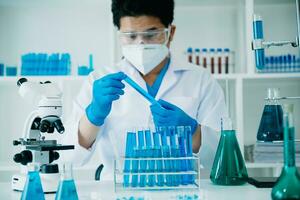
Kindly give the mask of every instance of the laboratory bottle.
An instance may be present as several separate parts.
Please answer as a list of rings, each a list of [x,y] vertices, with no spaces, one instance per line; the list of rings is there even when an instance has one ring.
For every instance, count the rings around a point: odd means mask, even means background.
[[[284,104],[283,108],[284,114],[283,113],[284,135],[284,166],[282,169],[281,174],[271,192],[271,196],[273,200],[300,200],[300,177],[299,173],[295,164],[295,132],[293,114],[293,104]]]
[[[225,74],[228,74],[229,72],[229,67],[230,57],[229,59],[230,55],[230,50],[229,48],[225,48],[224,51],[224,58],[223,65],[224,65],[223,67],[225,71]]]
[[[232,129],[232,124],[230,118],[223,118],[221,121],[221,137],[219,143],[214,160],[210,176],[212,182],[217,185],[241,185],[247,182],[248,175],[244,160],[242,156],[236,136],[235,130]]]
[[[217,62],[218,70],[218,74],[222,74],[222,49],[221,48],[217,48]]]
[[[193,63],[193,58],[192,60],[193,54],[193,50],[190,46],[187,50],[188,61],[189,63]]]
[[[195,48],[195,63],[196,65],[200,65],[200,49],[199,48]]]
[[[282,107],[279,102],[278,98],[280,97],[279,90],[278,88],[268,88],[268,93],[267,97],[263,111],[259,127],[257,134],[257,140],[259,141],[270,142],[274,141],[283,140],[283,122],[282,115],[283,117]]]
[[[70,163],[64,163],[60,181],[58,187],[56,195],[55,200],[78,200],[78,196],[75,184],[73,177],[72,164]]]
[[[207,58],[208,55],[207,48],[203,48],[201,53],[202,61],[202,66],[205,68],[207,68],[208,62],[208,56]]]
[[[34,163],[29,163],[27,166],[28,172],[26,182],[21,196],[21,200],[44,200],[45,198],[42,186],[41,181],[39,174],[39,168],[38,164]]]
[[[214,74],[215,72],[215,49],[211,48],[209,50],[209,60],[210,64],[209,62],[211,69],[211,74]]]

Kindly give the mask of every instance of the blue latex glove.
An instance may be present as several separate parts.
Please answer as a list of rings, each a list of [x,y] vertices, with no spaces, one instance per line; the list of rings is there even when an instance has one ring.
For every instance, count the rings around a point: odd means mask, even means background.
[[[159,100],[158,103],[161,105],[155,104],[151,105],[150,107],[153,117],[154,122],[157,127],[164,126],[191,126],[192,133],[196,133],[195,132],[197,128],[198,124],[196,120],[192,118],[182,110],[176,106],[170,103],[163,100]]]
[[[127,77],[126,76],[123,72],[119,72],[119,73],[110,74],[105,76],[98,80],[94,81],[93,86],[93,93],[92,91],[93,96],[92,101],[86,109],[86,114],[89,121],[96,126],[100,126],[103,125],[105,118],[107,117],[111,110],[112,102],[120,98],[120,94],[121,95],[125,94],[123,90],[125,86],[126,85],[122,83],[122,80]]]

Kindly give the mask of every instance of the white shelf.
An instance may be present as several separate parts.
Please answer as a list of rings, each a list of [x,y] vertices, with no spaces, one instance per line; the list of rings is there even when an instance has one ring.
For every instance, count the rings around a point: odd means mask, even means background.
[[[0,77],[0,83],[6,82],[10,82],[15,83],[21,78],[25,78],[29,80],[36,81],[47,81],[45,80],[54,81],[82,81],[86,79],[88,77],[86,76],[10,76],[2,76],[4,77]]]
[[[282,168],[284,164],[282,163],[254,163],[246,162],[246,166],[248,169],[259,168]],[[300,163],[297,163],[296,166],[300,166]]]

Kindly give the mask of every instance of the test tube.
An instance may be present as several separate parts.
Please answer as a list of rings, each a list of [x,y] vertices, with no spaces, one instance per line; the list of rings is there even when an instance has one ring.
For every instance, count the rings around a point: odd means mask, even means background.
[[[207,58],[207,53],[208,53],[206,48],[203,48],[202,51],[202,57],[203,61],[201,62],[204,64],[202,64],[204,68],[207,68],[207,61],[208,63]]]
[[[190,63],[194,62],[192,60],[193,53],[193,50],[190,46],[187,50],[188,60],[189,64]]]
[[[215,61],[214,56],[215,58],[215,49],[211,48],[210,48],[209,52],[210,58],[210,64],[211,70],[211,74],[214,74],[215,72]]]
[[[228,74],[229,72],[229,61],[230,49],[229,48],[225,48],[224,51],[224,62],[225,74]]]
[[[162,152],[160,139],[158,131],[153,133],[154,143],[154,153],[156,158],[162,158]],[[158,175],[157,176],[157,185],[159,186],[163,186],[164,184],[164,175],[160,174]],[[163,165],[162,160],[157,160],[156,163],[156,168],[157,172],[162,172],[163,170]]]
[[[185,158],[187,156],[186,151],[186,138],[184,130],[184,126],[178,126],[177,129],[178,139],[178,143],[179,147],[180,155],[181,158]],[[180,160],[181,171],[187,171],[187,160],[185,159],[181,159],[183,160]],[[187,185],[188,183],[188,175],[185,174],[181,176],[181,184],[183,185]]]
[[[131,139],[132,135],[131,136],[130,132],[127,132],[126,139],[126,144],[125,155],[124,168],[123,172],[126,173],[130,172],[130,160],[127,160],[127,158],[131,158],[132,156],[132,151],[131,147],[132,147],[131,143]],[[128,187],[129,185],[129,175],[124,175],[123,178],[123,185],[124,187]]]
[[[263,40],[264,36],[263,35],[263,22],[261,16],[257,15],[254,15],[253,20],[253,35],[255,40]],[[262,70],[264,66],[264,48],[255,50],[255,56],[256,68],[260,70]]]
[[[195,59],[196,63],[194,64],[199,65],[200,65],[200,49],[199,48],[195,48]]]
[[[168,129],[170,141],[171,153],[171,157],[176,158],[180,157],[179,152],[178,144],[178,140],[175,128],[174,126],[169,126]],[[180,170],[180,164],[179,160],[173,160],[172,162],[171,160],[172,170],[174,172],[179,172]],[[172,175],[172,186],[178,186],[180,183],[180,176],[176,175]]]
[[[138,158],[146,158],[147,156],[147,152],[145,146],[144,132],[143,130],[139,130],[138,133]],[[147,161],[141,159],[140,162],[139,168],[139,172],[146,172],[147,166]],[[139,186],[141,187],[145,187],[146,185],[146,175],[140,175]]]
[[[166,127],[159,127],[159,132],[161,135],[162,150],[162,154],[164,158],[168,158],[165,160],[164,161],[164,171],[166,172],[170,172],[171,170],[171,163],[169,159],[170,157],[170,147],[168,146],[167,139],[167,131]],[[172,186],[172,179],[171,175],[166,175],[166,185],[168,186]]]
[[[154,152],[153,145],[152,141],[151,132],[150,130],[145,130],[146,146],[147,157],[150,158],[154,158]],[[147,171],[150,172],[155,172],[155,161],[153,160],[149,160],[148,163]],[[148,176],[148,180],[147,185],[151,187],[152,186],[154,186],[156,181],[155,179],[155,175],[153,174]]]
[[[222,74],[222,49],[221,48],[217,48],[217,60],[218,70],[218,74]]]
[[[287,56],[287,72],[292,72],[292,56],[293,55],[289,54]]]
[[[292,58],[292,71],[295,72],[297,71],[297,66],[296,59],[296,55],[293,55]]]
[[[191,157],[193,156],[192,143],[192,136],[191,127],[189,126],[185,126],[184,129],[185,129],[186,143],[187,153],[187,157]],[[194,160],[189,159],[187,163],[187,167],[188,171],[194,171]],[[195,179],[194,175],[189,175],[188,182],[191,184],[193,184]]]

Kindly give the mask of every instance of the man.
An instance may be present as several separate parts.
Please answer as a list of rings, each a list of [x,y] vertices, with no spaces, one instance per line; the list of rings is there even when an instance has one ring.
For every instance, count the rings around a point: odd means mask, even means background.
[[[201,161],[205,166],[205,160],[210,166],[214,155],[217,138],[213,135],[213,131],[218,131],[221,117],[227,116],[222,89],[206,70],[173,57],[169,50],[177,28],[172,24],[174,12],[174,0],[112,0],[113,23],[118,29],[118,34],[124,58],[116,65],[112,67],[102,67],[90,74],[88,80],[83,86],[80,93],[74,103],[74,112],[66,129],[66,143],[74,142],[76,150],[67,156],[82,164],[86,163],[95,150],[96,144],[100,150],[100,162],[104,164],[104,174],[112,176],[113,160],[119,152],[124,151],[126,131],[136,127],[183,126],[190,126],[193,134],[193,151],[198,153],[203,137],[203,157]],[[132,88],[123,81],[128,76],[157,99],[160,105],[152,105]]]

